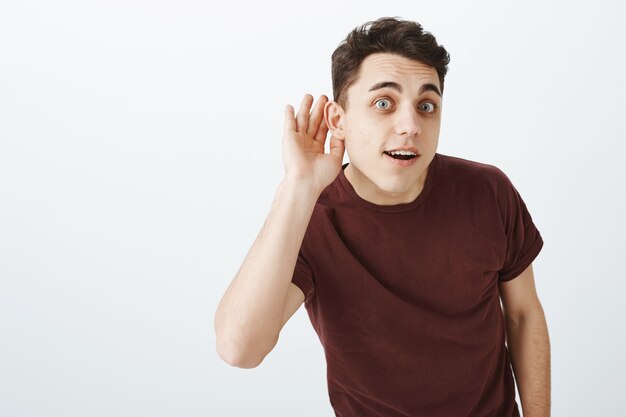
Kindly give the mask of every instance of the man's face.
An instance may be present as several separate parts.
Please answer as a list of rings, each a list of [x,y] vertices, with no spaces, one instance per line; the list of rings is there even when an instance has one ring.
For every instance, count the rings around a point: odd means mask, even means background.
[[[350,163],[345,171],[345,175],[359,196],[373,203],[383,205],[406,203],[414,200],[422,190],[426,179],[428,166],[434,157],[437,148],[440,129],[442,101],[438,75],[433,67],[398,55],[386,53],[375,53],[366,57],[362,63],[358,79],[347,91],[347,113],[335,103],[335,126],[340,126],[340,130],[330,129],[335,137],[343,136]],[[397,160],[384,152],[404,147],[414,147],[419,156],[410,160]],[[387,82],[397,83],[395,88]]]

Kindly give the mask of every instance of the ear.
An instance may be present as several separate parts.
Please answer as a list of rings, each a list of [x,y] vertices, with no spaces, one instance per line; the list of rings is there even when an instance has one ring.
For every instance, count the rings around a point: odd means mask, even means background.
[[[343,121],[345,112],[342,108],[337,102],[329,100],[324,107],[324,118],[327,126],[333,137],[341,140],[345,140],[345,131],[343,125]]]

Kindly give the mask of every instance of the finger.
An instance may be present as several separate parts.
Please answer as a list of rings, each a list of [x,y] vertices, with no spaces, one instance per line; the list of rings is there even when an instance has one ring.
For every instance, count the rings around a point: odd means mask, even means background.
[[[324,119],[322,119],[322,120],[314,138],[315,141],[318,141],[322,143],[325,143],[329,129]]]
[[[313,97],[309,94],[305,94],[300,106],[298,113],[296,117],[297,131],[303,133],[307,131],[309,118],[309,111],[311,107],[313,101]]]
[[[294,108],[290,105],[286,105],[285,107],[284,132],[291,131],[295,131],[296,126],[295,125],[294,112]]]
[[[330,144],[330,154],[338,157],[343,160],[343,157],[345,149],[345,145],[344,140],[339,139],[331,135]]]
[[[325,95],[321,95],[313,109],[309,122],[307,132],[308,136],[315,136],[320,126],[320,122],[323,118],[323,114],[324,106],[328,99]]]

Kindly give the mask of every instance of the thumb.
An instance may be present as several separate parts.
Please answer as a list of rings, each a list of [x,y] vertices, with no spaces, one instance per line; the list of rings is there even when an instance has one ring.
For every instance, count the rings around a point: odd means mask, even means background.
[[[339,139],[331,135],[330,144],[330,154],[342,159],[345,151],[345,146],[344,141],[343,139]]]

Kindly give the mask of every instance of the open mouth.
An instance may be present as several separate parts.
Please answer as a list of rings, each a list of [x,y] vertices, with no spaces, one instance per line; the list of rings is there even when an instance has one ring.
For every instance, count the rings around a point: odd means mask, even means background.
[[[416,154],[407,152],[403,152],[401,153],[384,151],[384,153],[391,157],[395,159],[402,160],[408,160],[416,158],[417,156]]]

